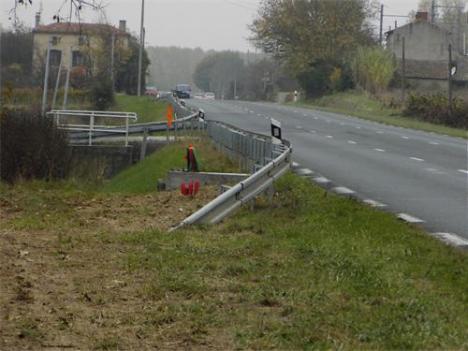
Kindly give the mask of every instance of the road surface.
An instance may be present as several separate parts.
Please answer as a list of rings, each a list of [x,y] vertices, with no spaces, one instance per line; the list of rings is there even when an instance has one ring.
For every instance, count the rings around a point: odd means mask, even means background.
[[[385,125],[338,114],[268,103],[260,103],[236,101],[218,101],[190,100],[188,104],[204,109],[207,119],[223,121],[254,132],[263,133],[270,133],[270,117],[282,122],[283,137],[292,143],[294,160],[302,166],[313,170],[318,181],[333,183],[339,188],[335,191],[344,192],[353,191],[357,196],[373,205],[398,214],[411,222],[420,222],[429,232],[444,236],[449,240],[457,242],[457,237],[449,234],[455,234],[462,238],[462,244],[466,246],[468,237],[468,175],[467,142],[463,139]]]

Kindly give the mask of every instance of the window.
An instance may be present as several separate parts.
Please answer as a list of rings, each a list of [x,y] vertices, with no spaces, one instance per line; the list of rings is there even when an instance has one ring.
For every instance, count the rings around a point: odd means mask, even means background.
[[[72,56],[72,65],[73,67],[77,66],[81,66],[86,64],[85,56],[79,51],[73,51]]]
[[[79,35],[78,42],[80,46],[85,45],[89,44],[88,43],[88,38],[85,36],[81,35],[80,37]]]
[[[56,66],[57,66],[61,64],[61,54],[62,54],[60,50],[57,50],[54,49],[50,50],[50,64]]]
[[[61,38],[57,36],[53,36],[51,41],[53,46],[57,46],[60,42]]]

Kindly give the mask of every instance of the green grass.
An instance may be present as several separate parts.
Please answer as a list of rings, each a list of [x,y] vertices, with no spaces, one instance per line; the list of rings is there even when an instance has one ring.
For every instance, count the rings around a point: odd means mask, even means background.
[[[153,315],[146,315],[142,333],[163,332],[168,341],[187,337],[195,345],[208,348],[309,350],[316,349],[467,349],[468,313],[468,260],[466,254],[445,246],[418,229],[399,221],[392,215],[369,208],[354,201],[332,195],[302,179],[289,175],[277,182],[276,206],[259,201],[255,212],[246,209],[220,226],[195,228],[169,234],[156,231],[129,234],[122,237],[123,243],[132,245],[125,263],[131,274],[143,270],[148,274],[147,284],[141,293],[144,301],[159,311]]]
[[[144,123],[157,121],[161,121],[165,120],[165,114],[167,106],[167,102],[161,101],[156,101],[152,98],[147,96],[140,96],[142,97],[118,94],[115,97],[116,101],[115,105],[109,109],[119,111],[130,112],[134,112],[138,114],[138,119],[137,123]]]
[[[165,177],[168,171],[172,169],[183,169],[186,165],[184,158],[187,146],[192,143],[196,150],[197,158],[199,162],[200,171],[227,172],[237,172],[238,168],[230,161],[216,150],[207,139],[187,139],[183,141],[167,145],[163,148],[132,167],[120,173],[103,186],[103,191],[108,192],[141,193],[156,191],[157,180]]]
[[[453,128],[417,120],[418,119],[403,116],[400,110],[386,107],[380,102],[363,93],[354,91],[329,95],[316,99],[297,103],[298,106],[317,109],[332,112],[348,115],[391,125],[420,130],[464,138],[468,138],[468,134],[466,130]]]

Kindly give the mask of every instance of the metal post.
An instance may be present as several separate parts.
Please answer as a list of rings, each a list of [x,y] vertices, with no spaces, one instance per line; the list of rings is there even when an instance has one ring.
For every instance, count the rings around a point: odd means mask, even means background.
[[[405,48],[405,37],[403,37],[402,40],[402,83],[401,81],[402,87],[402,101],[403,105],[405,103],[406,91],[406,67]]]
[[[177,139],[177,114],[175,111],[174,116],[174,124],[173,122],[174,128],[174,140],[176,143]]]
[[[138,69],[138,80],[137,95],[141,97],[141,93],[142,73],[142,60],[144,41],[144,34],[143,36],[144,28],[144,0],[142,0],[141,11],[140,42],[139,52]]]
[[[46,62],[44,80],[43,92],[42,101],[42,106],[41,110],[42,116],[45,116],[45,113],[47,101],[48,83],[48,79],[49,73],[51,44],[51,39],[49,38],[47,51],[46,58]]]
[[[380,11],[380,24],[379,41],[380,45],[383,45],[383,24],[384,10],[384,6],[382,3]]]
[[[67,105],[68,99],[68,94],[70,78],[71,71],[73,63],[72,61],[73,59],[73,50],[74,49],[70,48],[70,56],[69,65],[67,71],[65,85],[64,89],[64,93],[62,109],[65,110]]]
[[[432,0],[431,7],[431,23],[434,24],[435,22],[435,0]]]
[[[92,144],[92,132],[94,128],[94,112],[92,112],[90,117],[90,121],[89,136],[88,145],[91,146]]]
[[[57,74],[55,87],[53,96],[52,105],[52,109],[56,108],[55,107],[58,90],[59,86],[61,73],[62,67],[62,57],[61,55],[60,62]]]
[[[148,133],[148,129],[146,128],[145,127],[143,137],[140,154],[140,161],[144,160],[146,153],[147,141]]]
[[[448,99],[449,115],[453,114],[452,113],[453,108],[452,93],[452,46],[450,43],[448,46]]]
[[[115,58],[114,60],[115,50],[115,32],[112,32],[111,43],[111,56],[110,71],[112,86],[112,90],[116,89],[115,88],[114,79],[114,64]]]
[[[129,119],[128,114],[125,119],[125,125],[126,129],[125,136],[125,145],[127,148],[128,144],[129,128]]]

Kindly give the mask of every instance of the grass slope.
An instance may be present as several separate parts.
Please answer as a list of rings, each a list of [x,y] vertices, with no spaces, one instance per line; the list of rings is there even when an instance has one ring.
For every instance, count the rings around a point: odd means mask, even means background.
[[[152,98],[147,96],[140,96],[142,97],[126,95],[118,94],[115,96],[116,100],[115,106],[111,107],[112,110],[128,112],[136,112],[138,116],[138,120],[137,123],[144,123],[156,121],[161,121],[165,120],[165,113],[167,106],[167,102],[160,101],[156,101]]]
[[[183,169],[186,165],[184,158],[186,151],[186,147],[190,144],[194,145],[199,163],[200,171],[233,172],[239,171],[234,164],[216,150],[206,138],[200,139],[190,139],[167,145],[157,152],[151,155],[141,162],[120,173],[106,184],[104,186],[103,190],[107,192],[142,193],[155,191],[157,180],[165,177],[168,171],[172,169]]]
[[[154,230],[122,236],[124,244],[133,244],[125,263],[132,274],[143,271],[149,278],[143,290],[143,299],[157,309],[158,313],[148,317],[143,333],[160,333],[163,344],[183,338],[188,348],[247,349],[466,349],[468,324],[468,274],[466,253],[456,251],[429,237],[420,230],[402,223],[389,214],[371,209],[356,202],[328,194],[304,180],[291,175],[279,181],[276,206],[259,205],[255,213],[246,209],[220,226],[188,230],[169,235]]]
[[[453,128],[421,121],[408,117],[403,116],[400,110],[385,107],[378,101],[369,97],[366,94],[354,91],[350,91],[326,96],[316,99],[304,102],[297,103],[298,106],[320,109],[326,111],[349,115],[390,125],[400,126],[406,128],[417,129],[425,131],[448,135],[456,137],[468,138],[467,131],[465,130]]]

